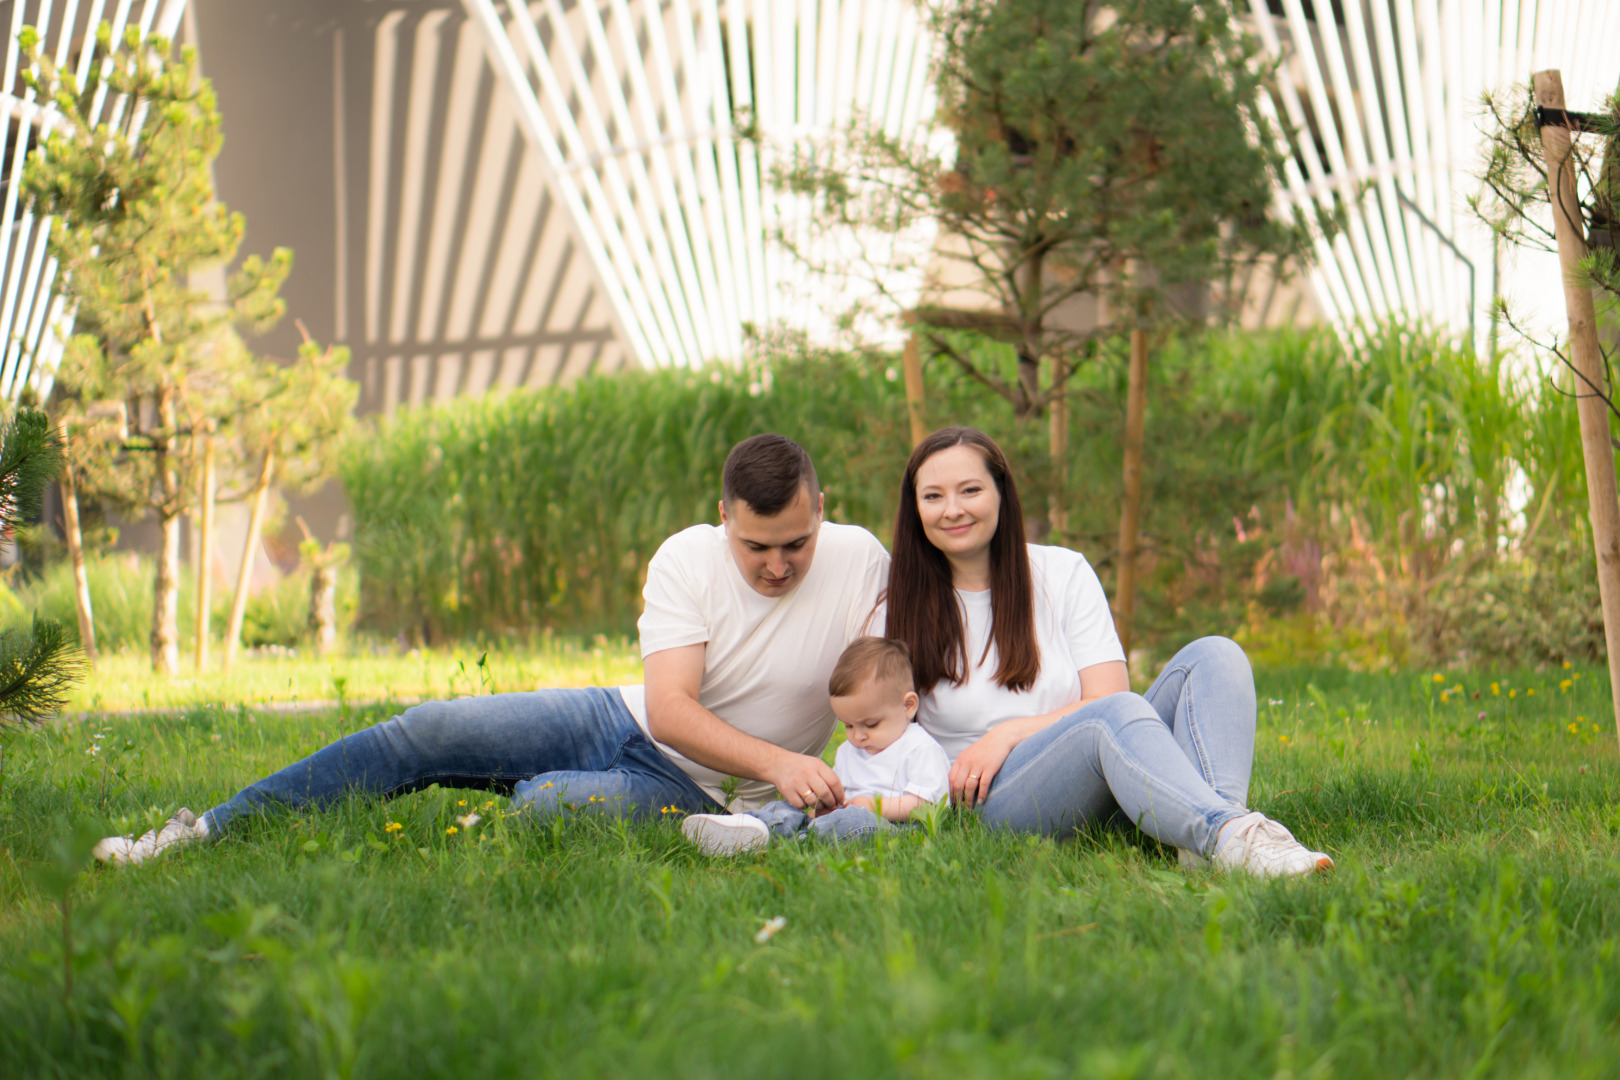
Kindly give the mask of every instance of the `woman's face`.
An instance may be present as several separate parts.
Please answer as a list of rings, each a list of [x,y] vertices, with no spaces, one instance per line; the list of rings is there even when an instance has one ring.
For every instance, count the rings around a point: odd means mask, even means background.
[[[986,554],[998,524],[1001,498],[982,455],[972,446],[958,445],[938,452],[923,462],[916,475],[917,505],[924,531],[928,541],[954,560],[971,559]]]

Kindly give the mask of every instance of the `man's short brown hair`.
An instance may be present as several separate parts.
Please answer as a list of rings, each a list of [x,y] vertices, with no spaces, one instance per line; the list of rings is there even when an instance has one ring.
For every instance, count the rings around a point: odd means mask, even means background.
[[[814,508],[820,484],[809,454],[796,442],[781,435],[768,433],[754,436],[737,444],[729,454],[723,469],[723,499],[728,505],[741,498],[753,513],[767,517],[775,516],[795,501],[800,488],[804,489]]]
[[[841,654],[830,677],[828,688],[831,697],[848,697],[869,679],[885,680],[899,678],[907,691],[915,689],[909,648],[903,641],[873,636],[863,636],[852,642]]]

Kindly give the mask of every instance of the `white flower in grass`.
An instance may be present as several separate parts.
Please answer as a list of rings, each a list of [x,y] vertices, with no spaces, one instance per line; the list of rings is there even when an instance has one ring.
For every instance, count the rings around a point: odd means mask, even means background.
[[[756,944],[765,944],[778,932],[785,927],[787,921],[785,916],[777,916],[764,923],[762,927],[753,937]]]
[[[459,816],[456,819],[462,829],[469,829],[478,824],[482,819],[478,813],[474,812]]]

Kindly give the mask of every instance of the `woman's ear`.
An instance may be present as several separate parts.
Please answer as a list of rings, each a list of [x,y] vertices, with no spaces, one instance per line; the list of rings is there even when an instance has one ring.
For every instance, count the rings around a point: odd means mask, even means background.
[[[907,691],[903,699],[903,703],[908,721],[914,719],[920,704],[920,700],[918,694],[914,691]]]

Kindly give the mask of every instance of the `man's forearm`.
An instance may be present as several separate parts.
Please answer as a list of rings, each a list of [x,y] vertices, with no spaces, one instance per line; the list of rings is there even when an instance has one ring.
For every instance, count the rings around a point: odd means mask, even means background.
[[[689,759],[723,774],[764,781],[770,780],[770,769],[786,751],[766,741],[741,732],[689,697],[672,694],[655,703],[648,701],[649,727],[654,738],[672,747]]]

